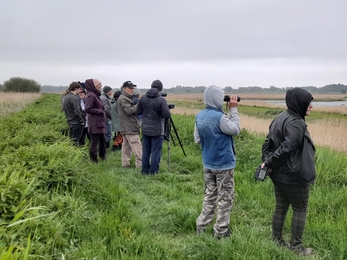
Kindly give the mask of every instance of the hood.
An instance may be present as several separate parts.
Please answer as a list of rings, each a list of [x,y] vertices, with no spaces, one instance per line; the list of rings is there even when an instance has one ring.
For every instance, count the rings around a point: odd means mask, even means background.
[[[103,96],[107,99],[111,99],[106,93],[102,92],[101,95],[102,96]]]
[[[159,96],[160,96],[160,94],[157,88],[153,88],[149,89],[146,93],[146,96],[149,98],[155,98]]]
[[[99,96],[102,94],[95,88],[94,84],[93,79],[87,79],[85,82],[85,89],[89,92],[93,92],[97,94]]]
[[[312,95],[306,90],[301,88],[292,88],[294,89],[289,89],[286,93],[286,98],[285,98],[288,109],[294,112],[304,119],[306,114],[307,109],[309,105],[313,99]]]
[[[206,106],[207,107],[208,106],[222,110],[224,95],[224,90],[223,90],[219,87],[213,85],[206,88],[203,93],[203,97],[204,103]]]

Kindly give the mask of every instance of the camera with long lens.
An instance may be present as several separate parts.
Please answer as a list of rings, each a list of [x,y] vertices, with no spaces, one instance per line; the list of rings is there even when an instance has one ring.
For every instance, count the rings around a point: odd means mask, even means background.
[[[174,109],[175,108],[175,104],[168,104],[168,108],[170,109]],[[160,93],[162,97],[166,97],[167,95],[167,93],[162,92]]]
[[[225,95],[223,101],[225,102],[229,102],[230,100],[230,96],[229,95]],[[237,102],[240,102],[241,99],[238,95],[237,98]]]
[[[267,171],[268,171],[267,167],[265,165],[262,169],[261,165],[255,170],[254,175],[254,177],[255,179],[260,181],[264,181],[267,175],[268,175]]]
[[[168,104],[168,108],[170,109],[174,109],[175,108],[175,104]]]

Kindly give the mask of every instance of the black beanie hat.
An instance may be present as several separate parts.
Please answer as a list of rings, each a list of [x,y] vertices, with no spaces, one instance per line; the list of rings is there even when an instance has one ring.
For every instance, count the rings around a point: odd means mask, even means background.
[[[154,80],[151,85],[151,88],[157,88],[159,92],[160,91],[163,89],[163,85],[161,81],[159,80]]]
[[[121,94],[121,90],[120,92],[119,90],[115,92],[113,98],[117,100]]]
[[[108,92],[112,91],[112,88],[109,86],[105,86],[103,89],[104,94],[105,93],[109,93]]]

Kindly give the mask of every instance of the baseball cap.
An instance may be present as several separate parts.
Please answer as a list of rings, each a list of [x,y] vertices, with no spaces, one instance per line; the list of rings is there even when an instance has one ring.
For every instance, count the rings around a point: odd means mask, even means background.
[[[127,87],[128,88],[136,88],[137,85],[135,85],[130,81],[125,81],[123,84],[123,88]]]

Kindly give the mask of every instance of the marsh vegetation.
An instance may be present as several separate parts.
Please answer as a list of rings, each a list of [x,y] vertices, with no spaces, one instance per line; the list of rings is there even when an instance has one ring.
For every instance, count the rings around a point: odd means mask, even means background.
[[[75,148],[66,135],[61,135],[67,127],[64,116],[60,110],[60,95],[43,95],[40,99],[29,105],[23,110],[0,120],[0,164],[0,188],[1,192],[0,215],[0,259],[193,259],[302,259],[288,250],[277,247],[271,241],[271,218],[274,207],[273,187],[269,179],[260,183],[253,180],[253,172],[261,161],[260,153],[263,136],[244,129],[235,139],[237,154],[237,166],[235,170],[236,195],[231,218],[232,235],[229,239],[217,240],[212,237],[212,227],[208,229],[204,236],[195,236],[195,220],[200,212],[203,195],[203,174],[200,149],[193,141],[194,114],[174,114],[173,118],[187,156],[183,155],[180,146],[171,142],[170,153],[170,168],[168,164],[168,143],[164,142],[160,173],[152,177],[143,177],[137,168],[125,169],[121,167],[120,153],[108,152],[108,161],[93,165],[89,160],[87,148]],[[312,188],[307,222],[304,237],[305,245],[315,248],[315,255],[310,259],[346,259],[347,215],[347,155],[322,146],[317,146],[316,162],[317,182]],[[287,240],[291,224],[287,221],[284,228]],[[175,111],[180,108],[176,105]]]
[[[12,113],[18,112],[25,108],[26,106],[41,97],[41,93],[20,93],[4,92],[0,92],[0,119],[9,115]]]
[[[347,105],[339,107],[313,107],[311,115],[306,119],[310,133],[316,145],[328,147],[337,151],[347,152],[347,137],[344,130],[347,129]],[[284,100],[284,94],[244,94],[238,108],[241,120],[241,127],[251,133],[263,136],[267,134],[269,125],[276,115],[280,113],[286,109],[284,105],[280,106],[266,103],[268,99],[275,99]],[[168,102],[177,102],[177,107],[171,112],[178,114],[194,115],[204,108],[202,100],[202,95],[194,94],[174,94],[167,97]],[[322,100],[329,101],[346,99],[346,94],[315,94],[315,100]]]

